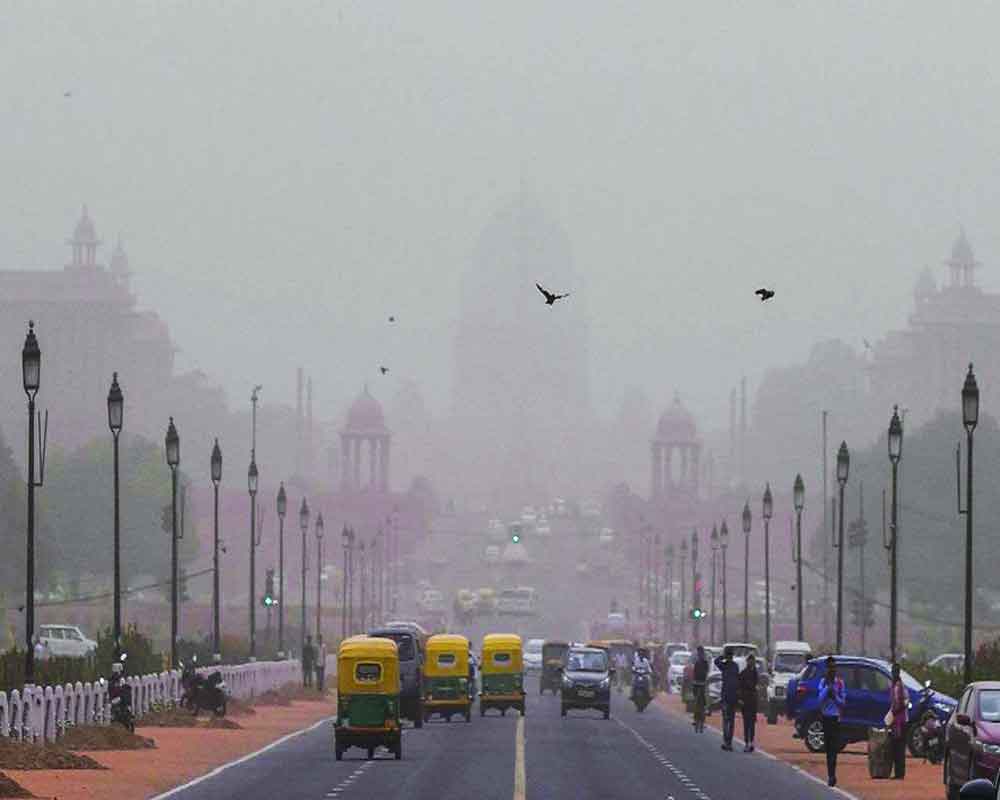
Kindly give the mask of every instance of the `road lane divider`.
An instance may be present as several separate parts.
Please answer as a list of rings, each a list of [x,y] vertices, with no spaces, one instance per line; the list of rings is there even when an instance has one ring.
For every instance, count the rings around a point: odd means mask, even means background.
[[[709,796],[685,773],[662,754],[661,754],[656,746],[647,740],[633,728],[615,717],[615,722],[633,735],[636,739],[653,757],[662,767],[671,773],[676,780],[698,800],[712,800]]]
[[[526,784],[524,742],[525,738],[524,731],[524,716],[518,717],[515,738],[515,760],[513,800],[525,800],[526,796]]]

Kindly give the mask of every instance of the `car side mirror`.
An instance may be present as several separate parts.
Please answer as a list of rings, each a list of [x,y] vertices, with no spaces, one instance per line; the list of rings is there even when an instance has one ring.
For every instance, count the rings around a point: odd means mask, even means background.
[[[963,800],[994,800],[996,795],[991,781],[984,779],[977,779],[966,783],[960,788],[959,797]]]
[[[930,690],[932,686],[932,681],[928,678],[924,683],[924,687],[926,690]]]
[[[968,714],[962,713],[956,714],[956,723],[963,726],[971,726],[973,723],[971,719]]]

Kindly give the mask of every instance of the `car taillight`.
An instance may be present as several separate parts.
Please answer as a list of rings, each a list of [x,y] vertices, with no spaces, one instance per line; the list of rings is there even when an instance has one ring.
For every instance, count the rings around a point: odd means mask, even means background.
[[[796,696],[803,696],[808,694],[809,690],[807,686],[803,685],[798,685],[796,688]]]

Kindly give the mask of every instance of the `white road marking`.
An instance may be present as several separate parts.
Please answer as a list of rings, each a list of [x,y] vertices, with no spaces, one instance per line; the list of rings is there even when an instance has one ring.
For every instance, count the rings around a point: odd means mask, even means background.
[[[525,764],[524,743],[525,739],[524,732],[524,717],[520,716],[517,721],[515,747],[515,760],[513,800],[525,800],[526,794],[526,783]]]
[[[222,765],[201,776],[186,783],[155,796],[149,800],[163,800],[213,777],[232,767],[253,759],[274,748],[298,736],[308,733],[336,718],[332,716],[323,719],[308,727],[289,734],[252,753]]]
[[[709,796],[696,785],[691,779],[659,752],[655,745],[649,742],[630,726],[615,717],[615,721],[633,735],[654,757],[668,771],[689,791],[699,800],[710,800]]]

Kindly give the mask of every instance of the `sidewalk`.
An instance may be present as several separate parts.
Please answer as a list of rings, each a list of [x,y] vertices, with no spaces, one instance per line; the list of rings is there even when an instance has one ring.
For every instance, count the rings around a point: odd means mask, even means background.
[[[860,742],[850,746],[839,755],[837,774],[839,788],[862,800],[943,800],[942,766],[907,756],[906,776],[903,781],[871,779],[868,774],[866,743]],[[768,725],[764,716],[758,715],[755,744],[758,751],[763,751],[826,782],[825,754],[810,753],[802,741],[792,738],[793,727],[790,721],[783,718],[775,725]],[[661,693],[656,700],[669,711],[689,719],[678,694],[665,695]],[[707,727],[721,731],[721,715],[717,712],[708,718]],[[736,736],[742,733],[742,720],[738,715],[736,727]]]
[[[137,727],[137,733],[155,740],[157,749],[140,751],[95,751],[86,753],[109,770],[4,770],[8,776],[40,798],[58,798],[62,800],[94,800],[114,797],[118,800],[143,800],[205,774],[217,767],[255,751],[280,738],[335,714],[335,701],[295,701],[289,706],[254,706],[255,714],[237,717],[240,730],[181,728]]]

